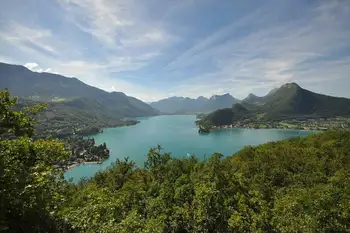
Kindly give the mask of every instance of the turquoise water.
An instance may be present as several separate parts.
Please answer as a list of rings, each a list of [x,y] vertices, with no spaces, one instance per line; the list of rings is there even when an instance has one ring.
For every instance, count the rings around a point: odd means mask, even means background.
[[[142,167],[146,159],[146,155],[149,148],[157,146],[158,144],[162,146],[166,152],[171,152],[173,156],[180,157],[184,157],[188,154],[194,154],[200,158],[208,157],[216,151],[228,156],[233,154],[247,145],[256,145],[271,141],[275,141],[297,136],[303,136],[312,133],[312,131],[265,129],[232,129],[216,131],[206,135],[198,135],[198,129],[194,123],[197,117],[193,116],[155,116],[157,117],[140,118],[140,123],[136,125],[132,126],[105,129],[103,133],[94,136],[96,143],[100,144],[106,142],[111,152],[111,157],[102,164],[96,165],[97,164],[82,165],[74,168],[64,173],[67,179],[72,178],[75,182],[79,180],[83,177],[91,177],[98,171],[107,167],[118,158],[121,159],[128,157],[135,162],[137,166]]]

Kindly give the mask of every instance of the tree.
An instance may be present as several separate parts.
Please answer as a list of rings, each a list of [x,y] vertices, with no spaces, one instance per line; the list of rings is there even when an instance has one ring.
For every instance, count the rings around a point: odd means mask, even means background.
[[[59,203],[63,197],[61,191],[64,182],[62,172],[54,167],[53,162],[68,158],[68,154],[64,149],[63,143],[59,143],[55,140],[33,140],[35,119],[31,116],[37,113],[44,107],[41,105],[30,107],[17,111],[12,110],[15,106],[17,99],[10,96],[9,92],[6,90],[0,92],[0,184],[0,231],[19,232],[55,232],[59,229],[65,232],[65,224],[59,220],[55,218]]]

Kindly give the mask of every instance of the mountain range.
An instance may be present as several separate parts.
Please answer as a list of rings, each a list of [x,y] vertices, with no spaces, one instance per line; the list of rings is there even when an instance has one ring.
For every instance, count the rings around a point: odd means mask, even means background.
[[[263,97],[258,97],[250,93],[250,95],[239,103],[237,103],[230,108],[222,109],[217,110],[210,114],[201,121],[204,122],[215,125],[221,125],[232,124],[235,120],[248,119],[280,120],[291,118],[316,118],[325,117],[350,116],[350,99],[330,96],[325,95],[312,92],[301,87],[295,83],[286,83],[279,88],[273,90]]]
[[[121,92],[114,92],[110,93],[88,85],[80,81],[76,78],[68,78],[64,76],[50,73],[41,73],[33,72],[23,66],[0,63],[0,89],[8,88],[13,95],[27,98],[38,101],[51,102],[64,101],[77,98],[86,98],[92,101],[96,101],[104,107],[104,110],[112,114],[117,118],[128,117],[148,116],[158,114],[158,112],[147,104],[133,97],[128,96]],[[77,105],[75,107],[79,108],[81,106]]]
[[[60,75],[49,73],[43,73],[33,72],[23,66],[0,63],[0,90],[7,88],[13,96],[19,96],[19,104],[24,105],[31,105],[37,103],[45,103],[49,106],[40,117],[39,122],[46,131],[49,128],[51,135],[65,130],[65,134],[69,134],[73,128],[84,131],[94,128],[100,128],[110,126],[124,125],[121,119],[128,117],[136,117],[158,115],[159,111],[138,99],[128,96],[121,92],[112,92],[110,93],[88,85],[80,81],[76,78],[70,78]]]
[[[223,95],[213,95],[212,97],[208,98],[201,96],[196,99],[185,97],[172,97],[155,102],[150,103],[151,106],[159,111],[164,114],[179,114],[208,113],[221,108],[229,108],[234,104],[240,101],[227,93]]]
[[[23,66],[0,63],[0,89],[8,88],[11,94],[20,97],[20,104],[28,105],[40,102],[48,104],[48,109],[41,116],[41,122],[45,122],[45,127],[53,126],[57,130],[63,127],[68,128],[77,128],[82,130],[93,127],[104,127],[122,124],[121,119],[129,117],[151,116],[161,114],[177,114],[212,113],[206,118],[223,120],[228,122],[241,117],[272,119],[283,119],[297,117],[305,117],[310,118],[321,117],[350,116],[350,100],[346,98],[333,97],[312,92],[301,87],[295,83],[288,83],[269,92],[266,96],[260,97],[251,93],[244,100],[238,100],[228,93],[223,95],[214,95],[210,98],[200,97],[196,99],[181,97],[172,97],[148,104],[120,92],[108,92],[88,85],[75,78],[69,78],[58,74],[33,72]]]

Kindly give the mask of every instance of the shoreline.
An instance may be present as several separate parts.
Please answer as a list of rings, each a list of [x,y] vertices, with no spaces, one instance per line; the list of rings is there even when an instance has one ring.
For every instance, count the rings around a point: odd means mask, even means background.
[[[289,130],[306,131],[326,131],[329,129],[325,129],[307,128],[263,128],[245,127],[214,127],[216,128],[211,128],[210,132],[211,131],[223,130],[234,129],[249,129],[256,130],[263,129],[280,130]]]
[[[95,165],[100,164],[101,164],[105,161],[90,161],[88,162],[77,163],[70,165],[69,165],[63,170],[67,171],[79,166],[82,165],[97,164]]]

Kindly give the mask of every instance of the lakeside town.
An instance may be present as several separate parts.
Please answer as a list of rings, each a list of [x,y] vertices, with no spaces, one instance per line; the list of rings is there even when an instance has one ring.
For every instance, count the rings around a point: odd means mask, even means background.
[[[95,140],[92,138],[85,138],[81,136],[75,136],[64,139],[64,141],[66,148],[70,153],[70,157],[68,160],[64,160],[57,162],[56,166],[64,170],[68,170],[74,168],[72,167],[78,166],[82,164],[101,164],[104,160],[108,159],[110,155],[110,151],[107,147],[106,143],[99,145],[95,145]]]
[[[228,125],[223,125],[217,126],[213,125],[209,126],[205,126],[197,124],[199,127],[199,133],[208,133],[211,131],[225,129],[239,128],[254,129],[282,129],[305,130],[316,130],[320,131],[331,130],[335,130],[344,129],[342,130],[350,129],[350,118],[340,117],[333,118],[297,119],[282,120],[280,121],[262,121],[247,119],[241,121],[237,121],[232,124]]]
[[[45,137],[50,134],[52,137],[63,138],[69,137],[77,135],[82,136],[87,136],[95,134],[102,133],[104,128],[115,127],[119,127],[135,125],[140,122],[136,120],[127,119],[127,120],[118,121],[114,122],[110,122],[102,124],[97,124],[96,126],[92,126],[88,124],[84,124],[75,122],[76,123],[70,122],[65,122],[64,124],[60,124],[57,122],[52,123],[52,121],[48,121],[39,122],[37,126],[37,131],[38,137]]]
[[[74,127],[66,126],[62,129],[58,128],[51,128],[49,129],[53,135],[65,144],[66,150],[70,152],[70,156],[68,160],[65,160],[56,162],[55,166],[60,168],[64,170],[69,170],[77,166],[84,164],[102,164],[105,160],[109,158],[110,152],[107,147],[106,143],[99,145],[95,145],[95,139],[86,137],[103,132],[103,127],[89,127],[78,125]],[[104,127],[119,127],[135,125],[140,121],[128,119],[124,119],[117,123],[109,124]],[[43,137],[47,134],[43,134],[39,129],[39,137]]]

